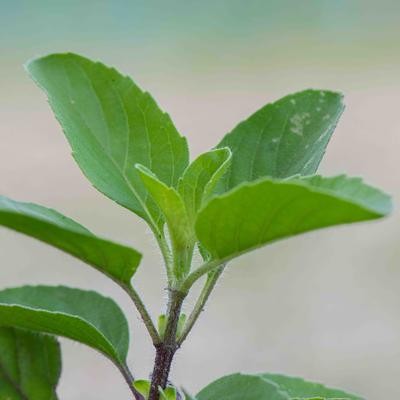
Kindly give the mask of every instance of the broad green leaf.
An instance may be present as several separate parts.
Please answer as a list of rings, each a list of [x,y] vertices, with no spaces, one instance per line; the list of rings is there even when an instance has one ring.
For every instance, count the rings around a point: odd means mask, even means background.
[[[141,254],[135,250],[97,237],[81,225],[53,210],[35,204],[19,202],[0,196],[0,225],[28,235],[60,249],[78,258],[94,267],[120,283],[128,284],[136,271],[141,259]]]
[[[0,330],[0,399],[7,400],[57,400],[56,389],[60,375],[61,369],[61,356],[59,344],[55,338],[48,336],[12,328],[6,328],[2,327]]]
[[[278,385],[267,381],[261,377],[252,375],[234,374],[218,379],[200,391],[196,396],[196,400],[289,400],[290,398],[283,392],[279,389]]]
[[[124,363],[127,355],[129,340],[128,324],[123,313],[114,301],[95,292],[69,288],[60,286],[56,287],[44,286],[26,286],[0,291],[0,326],[14,327],[61,336],[83,343],[96,349],[118,363]]]
[[[340,224],[344,224],[379,218],[389,213],[391,208],[390,197],[378,190],[364,184],[359,179],[347,178],[344,175],[332,178],[314,178],[287,180],[280,181],[266,178],[250,183],[243,184],[222,196],[213,198],[200,212],[196,224],[197,237],[202,244],[211,254],[213,258],[223,260],[229,259],[273,241],[308,231]]]
[[[136,168],[139,172],[144,184],[154,200],[162,212],[167,224],[175,256],[174,259],[176,261],[175,270],[176,277],[179,278],[185,275],[190,264],[191,249],[194,243],[194,234],[193,227],[189,221],[185,206],[181,197],[175,188],[168,186],[162,182],[148,169],[141,165],[136,165]]]
[[[148,199],[147,192],[134,167],[134,163],[139,163],[151,169],[161,181],[169,186],[175,186],[188,163],[188,151],[186,139],[179,135],[169,116],[161,110],[151,96],[142,90],[128,77],[122,75],[114,69],[75,54],[55,54],[34,60],[27,65],[27,69],[34,80],[47,94],[51,106],[64,131],[73,151],[73,155],[83,172],[95,187],[107,196],[123,206],[131,210],[152,224],[158,216],[158,211]]]
[[[343,110],[342,98],[341,94],[328,91],[307,90],[284,97],[273,103],[266,105],[240,124],[224,137],[217,147],[229,147],[232,152],[231,168],[224,176],[224,184],[221,191],[230,189],[243,182],[250,181],[266,176],[278,178],[286,178],[297,174],[308,175],[315,173],[339,118]]]
[[[213,150],[202,154],[188,166],[178,184],[178,190],[184,200],[190,220],[194,221],[198,211],[204,203],[211,196],[216,185],[221,177],[228,169],[231,157],[231,151],[227,148]]]
[[[363,399],[357,395],[350,394],[338,389],[329,388],[321,384],[306,381],[301,378],[290,377],[278,374],[271,374],[268,373],[262,374],[260,376],[270,382],[273,382],[279,386],[281,390],[286,392],[293,399],[307,399],[311,398],[336,399],[361,400]]]

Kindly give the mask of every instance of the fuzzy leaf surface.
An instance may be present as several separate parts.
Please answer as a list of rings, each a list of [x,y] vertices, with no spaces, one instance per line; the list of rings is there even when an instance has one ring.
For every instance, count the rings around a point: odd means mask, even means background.
[[[24,286],[0,291],[0,326],[14,327],[66,337],[85,344],[101,352],[117,363],[124,363],[127,355],[129,340],[128,324],[123,313],[114,301],[95,292],[69,288],[60,286],[55,287],[49,286]]]
[[[136,168],[139,172],[144,184],[161,211],[167,223],[175,256],[174,258],[177,264],[175,267],[175,274],[178,278],[185,274],[185,269],[189,266],[185,259],[187,252],[187,246],[194,242],[194,234],[193,227],[190,223],[184,202],[176,189],[168,186],[162,182],[148,169],[141,165],[136,165]]]
[[[35,238],[66,252],[85,262],[119,282],[128,284],[136,271],[141,259],[141,254],[134,249],[97,237],[81,225],[54,210],[41,206],[29,203],[18,202],[0,195],[0,225]]]
[[[198,211],[204,203],[212,194],[219,180],[227,170],[230,164],[231,152],[227,147],[210,151],[202,154],[188,166],[178,184],[178,190],[184,200],[190,220],[194,221]]]

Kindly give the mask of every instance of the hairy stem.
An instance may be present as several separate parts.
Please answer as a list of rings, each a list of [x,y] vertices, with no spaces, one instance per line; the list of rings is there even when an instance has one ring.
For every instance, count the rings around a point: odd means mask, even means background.
[[[183,331],[181,335],[177,341],[179,346],[181,345],[188,335],[202,312],[207,301],[218,279],[222,273],[224,269],[224,264],[214,271],[210,272],[208,276],[204,286],[194,307],[186,323]]]
[[[173,359],[176,352],[179,347],[176,336],[177,328],[183,301],[187,294],[175,290],[171,290],[167,313],[167,324],[162,342],[156,345],[156,354],[151,381],[149,400],[159,400],[159,387],[163,389],[166,387]]]
[[[207,262],[192,272],[186,279],[181,286],[180,289],[183,293],[188,293],[193,284],[204,275],[212,271],[223,264],[225,264],[224,260],[214,260]]]
[[[142,300],[139,295],[136,291],[130,284],[124,287],[125,290],[132,300],[141,317],[141,318],[145,325],[154,345],[156,345],[161,342],[161,340],[157,330]]]

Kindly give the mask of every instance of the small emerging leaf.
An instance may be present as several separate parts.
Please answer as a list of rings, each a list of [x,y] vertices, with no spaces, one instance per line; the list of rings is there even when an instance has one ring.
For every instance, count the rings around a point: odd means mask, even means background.
[[[136,271],[141,259],[141,254],[135,250],[97,237],[81,225],[53,210],[35,204],[19,202],[0,196],[0,225],[33,237],[62,250],[78,258],[99,270],[118,282],[128,284]]]
[[[243,182],[255,180],[262,177],[286,178],[297,174],[308,175],[315,173],[339,118],[344,108],[341,94],[328,91],[312,90],[306,90],[285,97],[273,103],[266,105],[236,127],[233,131],[226,135],[217,147],[229,147],[232,152],[231,167],[224,177],[220,191],[228,190]]]
[[[150,391],[151,383],[150,381],[146,380],[135,380],[133,384],[133,385],[140,394],[144,396],[145,399],[148,399]]]
[[[266,178],[251,183],[243,184],[229,192],[213,199],[200,211],[196,224],[196,230],[197,236],[202,245],[209,251],[214,259],[226,260],[276,240],[321,228],[337,225],[369,220],[379,218],[389,213],[391,209],[390,197],[377,189],[363,184],[360,180],[343,176],[331,178],[325,178],[319,177],[278,181]]]
[[[164,390],[160,388],[159,391],[160,395],[160,399],[165,400],[177,400],[177,393],[175,388],[171,387],[168,387]]]
[[[168,226],[176,263],[175,268],[175,274],[178,279],[186,275],[190,266],[191,249],[194,243],[194,234],[192,225],[191,225],[182,199],[178,192],[173,187],[169,187],[162,182],[150,171],[142,165],[136,165],[136,168],[139,172],[144,184],[154,200],[162,212]]]
[[[281,390],[287,392],[291,399],[304,399],[319,398],[328,400],[333,399],[337,400],[341,399],[354,400],[362,400],[362,398],[358,396],[350,394],[338,389],[329,388],[321,384],[307,381],[301,378],[292,377],[278,374],[265,373],[260,375],[263,378],[270,382],[273,382],[279,386]]]
[[[0,330],[0,399],[11,400],[57,400],[56,388],[60,377],[61,369],[61,358],[60,347],[56,339],[50,336],[30,332],[12,328],[6,328],[2,327]]]
[[[167,318],[165,314],[161,314],[158,318],[158,332],[161,339],[163,339],[165,334],[166,326],[167,322]]]
[[[85,344],[98,350],[116,362],[121,364],[125,362],[128,349],[129,337],[128,325],[124,315],[114,301],[95,292],[69,288],[60,286],[56,287],[44,286],[25,286],[6,290],[0,291],[0,326],[5,326],[19,328],[62,336]]]
[[[149,168],[168,186],[175,186],[179,178],[188,164],[188,150],[186,139],[179,135],[169,116],[160,109],[152,97],[148,93],[144,92],[128,77],[124,76],[114,69],[75,54],[55,54],[34,60],[26,66],[34,81],[46,92],[50,104],[63,129],[72,149],[74,157],[85,175],[97,189],[113,200],[136,213],[152,225],[158,218],[158,211],[148,199],[147,192],[134,168],[134,163],[139,163]]]

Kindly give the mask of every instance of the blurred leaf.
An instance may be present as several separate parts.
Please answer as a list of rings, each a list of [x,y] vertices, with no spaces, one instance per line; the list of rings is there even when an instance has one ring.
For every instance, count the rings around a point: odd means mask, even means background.
[[[164,390],[160,388],[159,390],[160,394],[160,400],[176,400],[177,398],[177,393],[175,388],[171,387],[168,387]]]
[[[178,190],[184,200],[190,220],[195,221],[197,212],[208,198],[211,196],[214,189],[219,180],[227,170],[229,166],[231,155],[229,148],[222,148],[213,150],[200,155],[197,159],[193,161],[184,173],[178,184]]]
[[[285,393],[281,392],[279,388],[276,384],[267,381],[261,377],[252,375],[234,374],[219,379],[210,384],[200,391],[196,396],[196,400],[291,400]]]
[[[99,270],[118,282],[128,284],[136,271],[141,259],[141,254],[135,250],[97,237],[81,225],[53,210],[34,204],[19,202],[0,196],[0,225],[28,235],[60,249],[78,258]]]
[[[148,399],[150,391],[151,383],[150,381],[146,380],[135,380],[133,384],[133,385],[140,394],[144,396],[145,399]]]
[[[175,189],[166,185],[162,182],[148,169],[141,165],[136,165],[136,169],[139,171],[141,178],[156,204],[158,205],[163,214],[167,223],[174,252],[174,261],[176,261],[175,270],[175,275],[178,279],[186,275],[187,269],[190,265],[190,256],[191,252],[189,247],[195,241],[193,229],[189,221],[185,206],[181,197]]]
[[[131,210],[152,224],[158,217],[158,211],[148,199],[147,192],[134,167],[135,162],[150,168],[167,186],[175,186],[178,180],[188,163],[188,151],[186,139],[180,136],[168,115],[161,111],[151,96],[142,90],[128,77],[122,75],[114,69],[77,55],[69,54],[55,54],[34,60],[26,66],[34,81],[48,94],[49,102],[73,150],[73,155],[83,172],[96,188],[121,205]]]
[[[50,336],[39,334],[17,329],[1,327],[0,330],[0,399],[7,400],[57,400],[56,389],[60,375],[61,369],[61,355],[59,345],[56,339]]]
[[[389,213],[391,209],[390,197],[375,188],[363,184],[361,180],[342,176],[330,178],[324,178],[320,177],[279,181],[266,178],[250,183],[243,184],[222,196],[213,198],[200,212],[196,224],[197,237],[205,248],[210,252],[214,259],[226,260],[276,240],[309,231],[325,227],[362,221],[379,218]]]
[[[268,176],[278,178],[286,178],[297,174],[308,175],[315,173],[339,118],[344,108],[341,94],[328,91],[312,90],[306,90],[285,97],[273,103],[266,105],[240,124],[224,137],[217,147],[229,147],[232,152],[232,159],[229,171],[224,175],[221,191],[226,191],[244,182]]]
[[[129,340],[128,324],[121,310],[114,301],[95,292],[69,288],[60,286],[56,287],[44,286],[25,286],[6,290],[0,291],[0,325],[63,336],[95,348],[119,364],[124,363],[127,355]]]
[[[265,373],[260,375],[263,378],[278,385],[281,390],[286,392],[292,399],[310,399],[310,400],[319,398],[328,400],[333,399],[362,400],[362,398],[358,396],[350,394],[338,389],[329,388],[319,383],[309,382],[299,378],[292,377],[276,374]]]

